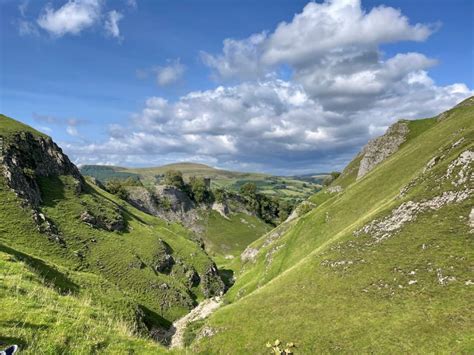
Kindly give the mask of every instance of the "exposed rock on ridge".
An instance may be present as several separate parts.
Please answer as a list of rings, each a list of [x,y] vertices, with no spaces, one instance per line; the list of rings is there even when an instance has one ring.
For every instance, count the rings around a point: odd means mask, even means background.
[[[80,192],[84,186],[84,181],[78,169],[54,142],[49,137],[37,136],[29,132],[21,132],[14,135],[8,139],[8,143],[4,143],[3,152],[1,162],[3,166],[3,173],[6,179],[8,186],[21,198],[28,204],[35,208],[41,203],[41,193],[36,178],[39,177],[47,177],[65,175],[69,175],[73,176],[77,183],[77,191]]]
[[[363,155],[361,159],[357,176],[357,179],[360,179],[388,157],[397,151],[402,143],[404,143],[409,132],[408,126],[405,121],[401,121],[392,125],[383,136],[374,139],[368,142],[368,143],[363,149],[361,153]]]

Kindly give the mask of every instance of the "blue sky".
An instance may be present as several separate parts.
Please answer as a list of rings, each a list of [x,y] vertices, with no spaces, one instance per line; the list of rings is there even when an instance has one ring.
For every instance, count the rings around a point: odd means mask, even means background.
[[[193,160],[231,169],[264,171],[282,174],[340,169],[363,144],[399,118],[413,118],[434,115],[470,95],[473,87],[474,2],[466,0],[390,0],[378,1],[337,0],[307,5],[307,1],[290,0],[246,1],[144,1],[63,0],[49,2],[0,0],[1,78],[0,111],[50,134],[77,163],[100,163],[145,166],[184,160]],[[347,31],[340,30],[337,21],[347,25]],[[284,20],[288,26],[278,26]],[[358,31],[367,31],[359,37]]]

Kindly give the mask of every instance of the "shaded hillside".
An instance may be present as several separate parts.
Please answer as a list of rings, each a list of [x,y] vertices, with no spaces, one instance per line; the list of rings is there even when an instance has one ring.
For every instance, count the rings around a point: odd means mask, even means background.
[[[474,320],[471,312],[474,282],[472,263],[474,220],[473,204],[474,110],[472,97],[463,104],[433,119],[405,122],[408,131],[398,143],[362,176],[358,174],[360,163],[370,147],[372,158],[385,149],[384,141],[392,141],[390,129],[386,138],[369,145],[349,165],[344,174],[329,187],[310,198],[315,208],[280,226],[249,246],[242,255],[241,272],[236,275],[237,281],[226,297],[228,304],[217,311],[206,321],[191,329],[199,339],[191,346],[194,351],[231,353],[236,349],[244,353],[265,352],[265,342],[277,340],[296,343],[298,353],[316,353],[339,352],[351,353],[448,352],[470,352],[474,345],[472,338]]]

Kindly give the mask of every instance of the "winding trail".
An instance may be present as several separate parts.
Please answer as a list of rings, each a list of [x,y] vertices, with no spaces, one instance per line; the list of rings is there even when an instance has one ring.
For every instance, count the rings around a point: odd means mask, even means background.
[[[184,346],[184,334],[185,330],[189,323],[206,318],[216,310],[222,305],[222,298],[217,296],[203,301],[189,313],[174,322],[171,328],[172,335],[171,337],[170,348],[180,348]]]

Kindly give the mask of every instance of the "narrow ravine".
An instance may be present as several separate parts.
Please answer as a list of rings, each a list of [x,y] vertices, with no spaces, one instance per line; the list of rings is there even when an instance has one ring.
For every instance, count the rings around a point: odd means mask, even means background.
[[[189,323],[198,320],[204,319],[210,315],[222,305],[222,298],[218,296],[211,298],[203,301],[189,313],[174,322],[171,328],[172,335],[171,336],[170,348],[182,348],[184,345],[184,334],[185,330]]]

